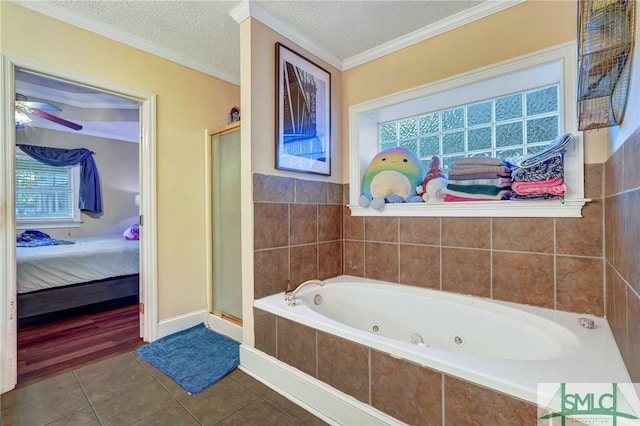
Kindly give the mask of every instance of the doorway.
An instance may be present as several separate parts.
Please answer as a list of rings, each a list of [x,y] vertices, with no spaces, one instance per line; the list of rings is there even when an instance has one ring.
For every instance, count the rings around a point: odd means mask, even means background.
[[[140,315],[139,334],[145,342],[155,340],[157,332],[157,296],[155,192],[155,148],[156,144],[155,129],[155,95],[63,69],[59,69],[35,61],[3,54],[0,75],[0,86],[2,95],[0,110],[3,126],[0,148],[0,162],[4,171],[0,176],[0,200],[5,208],[0,219],[0,241],[6,254],[0,262],[0,278],[5,284],[0,292],[0,394],[15,388],[17,380],[17,329],[16,242],[15,161],[16,150],[15,113],[16,73],[22,70],[66,83],[120,97],[140,104],[138,129],[139,185],[136,192],[139,202],[140,239],[139,282]]]

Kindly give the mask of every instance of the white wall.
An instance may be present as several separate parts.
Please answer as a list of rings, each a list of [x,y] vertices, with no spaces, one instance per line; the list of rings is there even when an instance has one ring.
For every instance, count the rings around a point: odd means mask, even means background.
[[[634,131],[640,127],[640,26],[638,24],[640,17],[640,8],[636,3],[636,15],[635,20],[636,24],[635,33],[635,43],[632,55],[631,74],[626,111],[623,121],[620,126],[613,127],[609,129],[610,142],[608,147],[607,158],[617,150],[631,135]]]

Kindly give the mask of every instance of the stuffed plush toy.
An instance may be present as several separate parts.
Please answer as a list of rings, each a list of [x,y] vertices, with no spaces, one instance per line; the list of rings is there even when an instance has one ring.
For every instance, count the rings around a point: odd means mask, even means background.
[[[371,161],[365,173],[363,182],[362,195],[359,200],[359,205],[363,207],[370,207],[377,210],[381,210],[385,203],[418,202],[422,201],[421,197],[417,195],[416,188],[421,182],[423,175],[422,165],[416,156],[405,148],[395,147],[378,153]]]
[[[417,193],[420,194],[425,202],[442,202],[444,198],[443,194],[441,193],[441,189],[447,187],[447,176],[444,171],[440,166],[440,160],[438,156],[433,156],[430,164],[429,169],[422,182],[416,189]]]

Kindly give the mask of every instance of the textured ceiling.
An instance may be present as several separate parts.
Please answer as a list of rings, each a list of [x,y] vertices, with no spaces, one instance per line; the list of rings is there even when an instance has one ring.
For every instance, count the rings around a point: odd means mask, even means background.
[[[239,83],[239,26],[229,13],[244,2],[235,0],[224,1],[216,0],[187,1],[127,0],[89,1],[85,0],[51,0],[32,2],[20,2],[25,6],[105,34],[116,34],[124,41],[131,40],[153,52],[162,51],[171,59],[234,83]],[[413,32],[437,23],[486,2],[457,0],[387,0],[365,1],[354,0],[294,1],[250,0],[248,4],[251,10],[260,9],[262,16],[268,16],[269,26],[277,26],[276,30],[286,29],[283,34],[292,32],[335,60],[324,59],[331,63],[341,63]],[[509,3],[504,0],[494,1],[490,3]]]
[[[525,0],[325,0],[321,1],[303,0],[199,0],[195,1],[169,0],[13,0],[26,7],[236,84],[239,84],[239,21],[246,15],[261,21],[325,61],[343,70],[446,30],[518,3]],[[63,111],[58,114],[70,120],[83,121],[86,131],[106,120],[100,113],[123,109],[119,99],[105,108],[104,98],[100,98],[100,105],[91,105],[90,94],[68,85],[67,96],[60,82],[43,80],[38,82],[26,75],[16,80],[17,88],[30,97],[61,104]],[[112,118],[111,128],[116,128],[116,119],[127,129],[111,136],[115,139],[137,141],[137,129],[120,118]],[[33,125],[61,130],[69,130],[41,119]],[[84,117],[81,109],[90,110],[94,118]],[[130,115],[136,111],[137,105],[125,107]]]

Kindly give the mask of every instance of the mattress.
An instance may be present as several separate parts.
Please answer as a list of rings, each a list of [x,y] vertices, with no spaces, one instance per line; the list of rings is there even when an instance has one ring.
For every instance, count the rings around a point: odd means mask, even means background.
[[[139,240],[126,240],[120,235],[115,236],[78,238],[73,240],[75,244],[38,247],[20,247],[16,248],[17,260],[17,290],[19,294],[74,284],[139,273]]]

